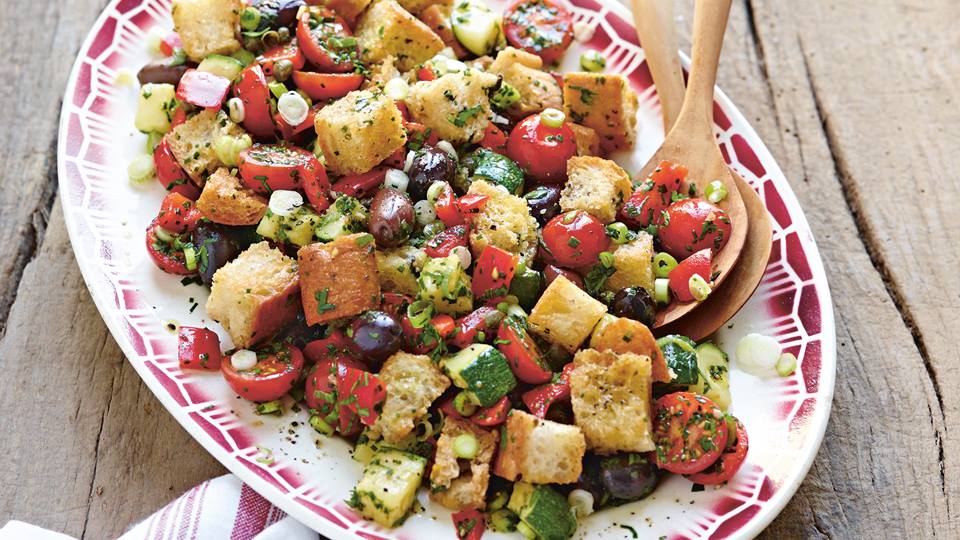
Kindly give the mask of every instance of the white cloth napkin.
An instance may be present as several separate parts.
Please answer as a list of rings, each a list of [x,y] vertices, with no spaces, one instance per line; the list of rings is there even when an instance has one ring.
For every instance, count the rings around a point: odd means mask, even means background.
[[[121,536],[118,540],[315,540],[322,537],[279,510],[233,475],[225,475],[200,484],[156,512]],[[74,540],[69,536],[17,521],[10,521],[0,529],[0,540]]]

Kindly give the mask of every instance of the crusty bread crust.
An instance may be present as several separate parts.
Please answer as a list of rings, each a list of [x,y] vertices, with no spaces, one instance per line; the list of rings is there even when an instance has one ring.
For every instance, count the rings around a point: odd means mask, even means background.
[[[546,289],[531,312],[528,321],[532,331],[550,342],[561,346],[570,352],[575,352],[591,333],[595,325],[607,311],[606,305],[595,299],[564,277],[559,275]]]
[[[380,284],[375,253],[374,242],[363,241],[369,237],[365,232],[341,237],[327,244],[319,243],[310,244],[301,248],[298,255],[302,293],[301,298],[307,325],[314,325],[340,318],[356,315],[379,306],[380,302]]]
[[[540,419],[535,416],[520,410],[512,410],[506,422],[505,438],[501,443],[494,473],[510,481],[520,480],[536,484],[558,483],[563,484],[576,482],[582,471],[582,462],[586,449],[584,434],[579,427]]]

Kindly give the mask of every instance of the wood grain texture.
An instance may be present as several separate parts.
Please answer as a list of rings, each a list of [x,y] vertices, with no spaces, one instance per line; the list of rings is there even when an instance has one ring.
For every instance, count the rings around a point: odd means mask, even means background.
[[[734,3],[717,81],[756,127],[796,189],[824,257],[836,306],[839,359],[834,409],[823,446],[799,492],[763,536],[767,538],[960,538],[960,438],[956,432],[960,421],[960,368],[950,341],[960,334],[960,226],[956,222],[960,187],[954,176],[960,167],[960,57],[954,51],[960,40],[960,4],[949,0],[874,0],[858,3],[835,0],[738,0]],[[76,268],[55,198],[57,114],[70,63],[105,0],[15,1],[0,23],[7,36],[30,35],[31,39],[2,39],[0,52],[12,71],[0,95],[6,122],[0,131],[0,328],[6,329],[0,340],[0,452],[7,457],[0,465],[0,524],[15,517],[84,538],[111,538],[179,493],[222,470],[171,418],[141,383],[100,320]],[[688,50],[693,2],[676,3],[682,49]]]

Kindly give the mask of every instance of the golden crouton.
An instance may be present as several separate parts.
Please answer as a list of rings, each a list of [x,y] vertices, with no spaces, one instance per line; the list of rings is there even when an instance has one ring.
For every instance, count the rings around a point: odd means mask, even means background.
[[[601,148],[607,152],[632,148],[635,142],[638,100],[627,79],[621,75],[579,72],[571,72],[564,75],[563,99],[565,111],[572,121],[594,129],[600,137]]]
[[[357,18],[370,4],[372,0],[326,0],[321,4],[326,7],[332,9],[339,15],[345,19],[353,27]]]
[[[537,252],[537,221],[530,215],[529,207],[524,199],[510,194],[503,187],[494,185],[482,180],[476,180],[470,186],[467,193],[483,195],[490,197],[481,211],[473,216],[470,236],[471,252],[478,258],[486,246],[492,245],[521,256],[524,260],[531,261]]]
[[[229,170],[225,168],[220,168],[208,179],[197,202],[197,207],[206,218],[215,223],[234,226],[251,225],[258,223],[267,210],[268,202],[266,198],[243,186],[238,178],[230,174]]]
[[[600,141],[598,134],[594,129],[574,123],[570,123],[569,126],[573,132],[577,147],[577,156],[601,156]]]
[[[652,362],[652,380],[658,382],[670,382],[673,377],[662,352],[656,344],[656,340],[648,327],[642,323],[633,319],[617,317],[607,313],[595,327],[590,339],[589,347],[599,351],[610,350],[617,354],[630,353],[650,357]]]
[[[316,243],[302,247],[298,253],[299,267],[302,291],[302,303],[307,324],[313,325],[344,317],[356,315],[380,305],[380,284],[376,261],[374,243],[369,241],[369,234],[357,233],[337,238],[328,244]]]
[[[396,57],[389,55],[378,63],[370,67],[370,74],[364,83],[362,88],[366,90],[376,87],[381,90],[385,86],[387,82],[402,75],[396,66]]]
[[[489,481],[491,462],[498,443],[498,433],[482,429],[468,420],[453,418],[445,418],[442,431],[437,443],[437,448],[430,477],[431,485],[431,498],[450,510],[460,510],[468,508],[482,509],[485,505],[485,497]],[[454,449],[454,440],[461,435],[473,435],[477,440],[479,449],[476,456],[469,462],[469,471],[462,471]]]
[[[536,484],[558,483],[563,484],[576,482],[582,471],[582,462],[586,448],[585,436],[579,427],[541,419],[522,410],[513,410],[509,415],[494,470],[495,474],[511,481],[521,479],[525,482]]]
[[[491,112],[488,91],[497,84],[498,79],[496,75],[469,68],[463,72],[449,73],[431,81],[421,81],[411,85],[409,94],[405,101],[413,119],[431,129],[440,139],[449,141],[454,144],[477,142],[482,139],[485,130],[490,122]]]
[[[595,325],[607,311],[607,306],[592,297],[563,276],[558,276],[547,288],[532,310],[528,319],[531,330],[548,341],[556,344],[571,352],[575,352],[591,333]]]
[[[377,0],[360,16],[355,29],[355,34],[360,45],[363,59],[368,62],[377,62],[391,54],[398,59],[398,67],[403,71],[409,70],[431,58],[444,48],[443,41],[425,24],[419,20],[394,0]]]
[[[223,111],[204,110],[172,129],[165,137],[176,160],[194,182],[202,186],[208,176],[225,165],[219,158],[214,150],[214,142],[222,135],[235,136],[244,135],[243,129],[229,119]]]
[[[417,295],[419,288],[417,281],[418,273],[428,257],[423,250],[409,245],[401,247],[377,250],[377,262],[382,290],[412,295]]]
[[[245,4],[240,0],[173,0],[171,11],[175,30],[179,35],[185,52],[189,59],[198,63],[210,54],[228,55],[240,49],[242,44],[236,37],[239,25],[239,15]]]
[[[235,259],[222,267],[214,274],[210,295],[206,303],[206,311],[212,319],[221,323],[231,337],[235,347],[247,348],[270,337],[278,330],[296,318],[298,307],[299,280],[296,261],[272,247],[266,241],[252,245]]]
[[[652,236],[645,232],[641,231],[634,240],[626,244],[615,245],[613,251],[613,267],[616,271],[606,281],[605,288],[611,292],[615,292],[623,288],[632,287],[643,287],[653,296],[654,274],[653,263],[654,249]]]
[[[321,109],[315,116],[315,128],[318,136],[317,143],[325,156],[327,168],[338,175],[357,174],[367,172],[405,145],[406,137],[401,113],[394,101],[383,94],[363,90],[351,92],[344,97]]]
[[[382,366],[379,376],[386,389],[386,396],[381,414],[370,431],[372,437],[380,436],[388,443],[398,443],[413,432],[417,423],[428,414],[428,408],[450,385],[450,381],[429,356],[408,354],[404,352],[398,352],[389,358]]]
[[[600,454],[608,454],[620,451],[633,452],[646,452],[654,449],[651,430],[651,361],[649,357],[629,353],[617,354],[611,351],[598,352],[592,349],[578,351],[574,358],[574,368],[570,373],[571,401],[576,425],[582,429],[589,448]]]
[[[551,107],[561,109],[563,104],[562,90],[554,77],[548,73],[541,71],[542,61],[539,56],[512,47],[508,47],[498,53],[497,57],[489,67],[488,71],[501,75],[504,82],[516,89],[520,95],[520,99],[505,111],[516,120]]]
[[[615,222],[617,210],[621,204],[633,192],[632,183],[628,174],[615,162],[598,157],[586,156],[574,156],[567,161],[567,173],[568,179],[562,191],[559,203],[562,211],[579,210],[585,211],[606,224]]]

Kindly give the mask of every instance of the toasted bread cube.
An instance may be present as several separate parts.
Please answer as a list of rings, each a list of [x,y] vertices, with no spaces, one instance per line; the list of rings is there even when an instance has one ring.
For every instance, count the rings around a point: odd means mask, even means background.
[[[574,368],[570,373],[571,401],[576,425],[582,429],[589,448],[600,454],[611,454],[619,451],[634,452],[644,452],[654,450],[651,428],[651,361],[649,357],[630,353],[618,354],[608,350],[601,352],[591,349],[578,351],[574,358]]]
[[[530,214],[529,207],[523,198],[512,195],[503,187],[492,184],[482,180],[476,180],[470,186],[467,193],[483,195],[490,197],[480,212],[473,216],[473,227],[470,233],[471,250],[475,258],[479,256],[487,245],[492,245],[518,255],[524,260],[531,261],[537,252],[537,222]]]
[[[657,345],[656,340],[649,328],[641,322],[628,318],[616,317],[607,313],[596,326],[590,338],[589,347],[599,351],[610,350],[618,354],[631,353],[650,357],[652,362],[652,380],[658,382],[670,382],[673,378],[670,369],[667,365],[663,353]]]
[[[236,36],[239,26],[240,13],[246,4],[240,0],[173,0],[171,11],[175,30],[179,35],[185,52],[189,59],[198,63],[210,54],[228,55],[240,49],[242,45]]]
[[[586,448],[585,436],[579,427],[541,419],[529,413],[515,409],[510,414],[506,422],[506,428],[494,470],[495,474],[511,481],[515,481],[519,478],[528,483],[535,484],[557,483],[562,484],[576,482],[582,471],[582,462]]]
[[[363,516],[385,527],[395,527],[402,524],[413,504],[427,464],[427,459],[418,455],[394,449],[383,449],[376,452],[364,469],[362,478],[358,483],[348,504],[355,509]]]
[[[374,245],[367,233],[357,233],[338,238],[328,244],[316,243],[302,247],[298,252],[299,267],[302,290],[302,303],[307,324],[313,325],[344,317],[356,315],[379,306],[380,300],[380,287]]]
[[[378,63],[370,67],[370,75],[364,83],[363,89],[375,89],[374,91],[382,90],[387,82],[395,78],[400,78],[402,75],[396,66],[396,58],[390,55]]]
[[[431,498],[450,510],[460,510],[468,508],[482,509],[485,505],[485,498],[490,476],[490,466],[499,438],[497,432],[484,430],[468,420],[450,417],[444,420],[443,428],[437,443],[437,448],[430,477],[431,485]],[[461,435],[472,435],[477,439],[479,449],[476,456],[469,462],[469,471],[462,471],[454,449],[454,440]]]
[[[547,288],[532,310],[528,319],[528,323],[533,331],[548,341],[556,344],[571,352],[575,352],[591,333],[595,325],[607,311],[607,306],[592,297],[563,276],[558,276]]]
[[[446,74],[432,81],[421,81],[411,85],[409,94],[405,101],[413,120],[424,125],[440,138],[455,144],[478,142],[482,137],[492,115],[488,93],[497,83],[498,79],[496,75],[473,69],[469,69],[462,72]]]
[[[489,67],[488,71],[502,76],[504,82],[516,89],[520,95],[520,99],[507,109],[507,114],[516,119],[520,119],[550,107],[561,109],[563,104],[563,97],[561,88],[552,75],[541,70],[543,63],[539,56],[512,47],[508,47],[498,53],[496,58]]]
[[[451,383],[429,356],[398,352],[385,361],[378,376],[386,388],[386,396],[381,414],[370,431],[372,437],[381,436],[386,443],[398,443],[413,432],[417,423],[427,415],[429,406],[449,387]]]
[[[252,245],[235,259],[222,267],[214,274],[209,298],[206,303],[206,311],[212,319],[221,323],[231,337],[234,345],[240,348],[248,348],[271,337],[274,333],[295,319],[298,311],[299,278],[296,261],[264,242]]]
[[[222,135],[235,136],[244,135],[243,129],[228,118],[222,111],[204,110],[171,130],[165,137],[176,160],[194,182],[202,186],[208,176],[220,168],[226,166],[219,158],[214,150],[214,142]]]
[[[333,10],[342,17],[354,28],[357,17],[371,4],[371,0],[326,0],[322,5]]]
[[[408,245],[401,247],[377,250],[377,262],[382,290],[411,295],[416,295],[419,290],[417,279],[420,270],[428,258],[424,250]]]
[[[360,45],[363,59],[368,62],[377,62],[391,55],[397,57],[400,71],[407,71],[431,58],[444,48],[443,41],[425,24],[416,18],[395,0],[376,0],[358,20],[355,30],[355,34]]]
[[[266,198],[243,186],[239,179],[226,168],[219,168],[207,181],[197,202],[197,207],[206,218],[215,223],[234,226],[251,225],[259,223],[267,210],[268,202]]]
[[[357,174],[367,172],[391,155],[407,142],[401,113],[394,101],[382,93],[361,90],[352,92],[320,110],[315,116],[315,128],[318,136],[317,143],[325,156],[327,168],[338,175]]]
[[[626,244],[617,245],[613,251],[613,266],[616,270],[607,280],[605,288],[613,292],[629,287],[644,287],[652,296],[655,276],[653,266],[654,249],[652,236],[642,230],[634,240]]]
[[[561,193],[559,203],[562,211],[582,210],[594,216],[606,225],[616,220],[617,209],[621,204],[633,191],[632,183],[629,176],[617,163],[603,158],[587,156],[574,156],[567,161],[568,180]]]
[[[628,79],[620,75],[580,72],[571,72],[564,75],[563,99],[565,111],[572,121],[594,129],[600,137],[600,147],[607,152],[629,149],[634,146],[636,134],[636,117],[638,105],[638,99],[635,92],[630,88]]]
[[[569,125],[574,134],[577,147],[577,156],[601,156],[600,139],[597,133],[594,129],[574,123],[570,123]]]

